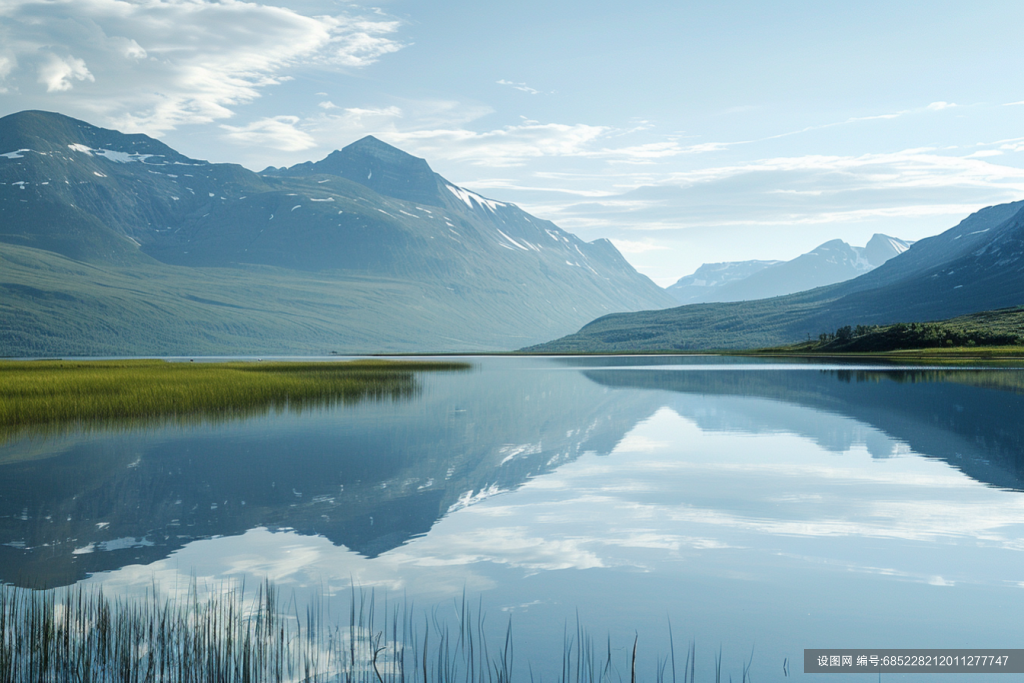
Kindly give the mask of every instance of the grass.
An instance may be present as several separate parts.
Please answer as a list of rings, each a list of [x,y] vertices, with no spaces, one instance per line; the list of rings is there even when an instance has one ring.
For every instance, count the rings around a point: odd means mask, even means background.
[[[465,597],[420,613],[406,601],[379,600],[373,591],[351,590],[347,614],[331,615],[329,600],[319,599],[301,607],[293,600],[285,602],[271,582],[264,583],[247,598],[244,586],[201,593],[194,580],[183,596],[159,599],[156,588],[144,598],[111,600],[99,589],[79,586],[50,591],[33,591],[0,584],[0,683],[48,682],[189,683],[251,683],[297,681],[314,683],[509,683],[514,679],[516,658],[511,617],[499,634],[486,628],[482,605],[475,608]],[[598,647],[577,618],[575,630],[566,627],[559,671],[551,668],[557,683],[636,683],[637,637],[630,648]],[[691,642],[679,679],[670,623],[670,656],[656,659],[655,683],[695,683],[696,648]],[[716,682],[721,680],[721,651],[715,660]],[[742,682],[750,680],[750,663],[744,663]],[[535,677],[532,662],[525,667],[532,683]],[[515,678],[526,681],[525,672]]]
[[[269,362],[173,363],[160,360],[76,361],[49,360],[45,361],[0,361],[0,437],[28,429],[115,424],[126,425],[165,420],[188,422],[239,418],[285,410],[299,411],[310,408],[375,399],[397,399],[411,396],[417,389],[414,372],[463,370],[471,366],[465,363],[445,362],[367,360],[343,362]]]

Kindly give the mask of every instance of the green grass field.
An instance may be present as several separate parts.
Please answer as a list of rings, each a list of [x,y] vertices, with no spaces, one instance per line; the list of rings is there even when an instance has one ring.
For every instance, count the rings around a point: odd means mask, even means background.
[[[468,363],[444,362],[367,360],[342,362],[270,362],[174,363],[156,360],[76,361],[0,361],[0,436],[36,426],[64,425],[70,423],[138,422],[167,419],[187,422],[250,416],[274,410],[295,410],[370,399],[403,398],[416,392],[415,372],[468,369]]]

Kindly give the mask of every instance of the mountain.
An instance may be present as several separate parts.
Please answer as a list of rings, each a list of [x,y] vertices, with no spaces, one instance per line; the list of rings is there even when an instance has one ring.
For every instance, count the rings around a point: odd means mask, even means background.
[[[753,301],[689,305],[666,310],[608,315],[594,320],[574,334],[527,350],[541,352],[774,347],[805,340],[847,325],[872,325],[940,320],[988,310],[1007,308],[1024,304],[1024,200],[982,209],[939,235],[916,242],[909,249],[875,269],[852,280],[799,293]]]
[[[192,159],[145,135],[126,135],[53,113],[28,111],[0,118],[0,355],[81,354],[317,353],[327,352],[503,350],[564,334],[602,313],[671,306],[672,297],[634,270],[608,240],[585,241],[508,203],[490,200],[435,175],[426,162],[369,136],[317,162],[257,174],[239,166]]]
[[[870,271],[906,250],[911,243],[881,234],[875,234],[865,247],[854,247],[841,240],[832,240],[790,261],[752,261],[704,265],[693,274],[681,279],[666,290],[682,304],[752,300],[785,295],[849,280]]]
[[[750,260],[752,261],[710,263],[703,264],[693,273],[682,278],[665,289],[677,302],[683,304],[709,302],[721,288],[734,282],[741,281],[766,268],[784,262],[768,260]]]

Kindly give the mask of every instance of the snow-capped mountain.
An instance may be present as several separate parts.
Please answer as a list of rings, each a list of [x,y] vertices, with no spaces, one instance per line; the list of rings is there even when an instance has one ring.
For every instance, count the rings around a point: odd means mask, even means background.
[[[141,273],[164,266],[187,267],[160,276],[181,279],[197,289],[173,298],[176,307],[188,303],[176,316],[201,320],[205,301],[223,301],[226,305],[205,311],[219,326],[224,316],[241,315],[247,331],[241,335],[260,349],[270,343],[259,318],[283,310],[294,315],[296,302],[312,316],[290,334],[329,349],[390,350],[481,348],[515,348],[523,338],[542,339],[554,329],[569,329],[591,318],[616,311],[672,306],[673,300],[647,278],[636,272],[607,239],[587,242],[508,203],[485,198],[435,175],[426,162],[369,136],[317,162],[256,174],[240,166],[191,159],[144,135],[126,135],[49,112],[24,112],[0,118],[0,242],[34,249],[102,267],[108,276],[114,267]],[[246,298],[251,286],[213,298],[218,286],[235,287],[230,275],[210,268],[240,269],[250,274],[258,268],[273,267],[261,279],[306,292],[265,292],[256,299]],[[40,323],[25,311],[35,306],[18,287],[4,295],[15,304],[0,325],[21,340],[21,326]],[[111,290],[84,287],[96,297],[71,308],[88,336],[90,311],[109,310]],[[81,297],[84,289],[67,278],[46,284],[55,302],[71,288]],[[188,349],[181,326],[158,341],[160,349]],[[149,318],[139,301],[150,293],[117,292],[141,318]],[[144,352],[146,335],[133,329],[134,351]],[[235,334],[213,334],[230,347]],[[221,284],[199,285],[215,273]]]
[[[701,303],[709,301],[719,289],[730,283],[743,280],[768,267],[783,262],[770,260],[752,260],[750,261],[714,263],[703,264],[692,274],[683,277],[665,289],[681,304]]]
[[[681,304],[750,300],[768,298],[807,290],[852,279],[868,272],[908,249],[912,242],[876,233],[865,247],[854,247],[841,240],[832,240],[790,261],[750,261],[702,265],[694,274],[682,278],[666,290]]]
[[[932,321],[1024,305],[1024,200],[981,209],[941,234],[915,242],[907,250],[866,273],[851,280],[775,298],[679,307],[667,310],[617,314],[599,318],[572,335],[530,349],[544,352],[765,347],[797,342],[846,326]],[[890,242],[879,246],[893,250],[901,246]],[[768,272],[766,268],[749,279]]]

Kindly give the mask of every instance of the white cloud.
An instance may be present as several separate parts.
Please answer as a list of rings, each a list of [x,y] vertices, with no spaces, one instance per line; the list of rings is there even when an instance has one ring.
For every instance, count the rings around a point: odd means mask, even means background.
[[[4,84],[8,76],[16,66],[16,63],[13,57],[0,55],[0,95],[6,94],[9,90]]]
[[[502,79],[495,82],[498,84],[506,85],[523,92],[533,95],[539,94],[539,91],[530,87],[525,83],[514,82]]]
[[[315,147],[315,142],[312,136],[296,127],[299,121],[298,117],[290,116],[279,116],[261,119],[243,126],[221,125],[221,129],[227,130],[226,139],[237,144],[262,146],[284,151],[299,151]]]
[[[73,86],[72,79],[80,81],[95,81],[94,77],[86,66],[84,60],[72,57],[68,57],[63,59],[51,54],[40,66],[38,70],[38,82],[45,85],[47,92],[58,92],[70,90]]]
[[[940,111],[944,109],[950,108],[954,108],[957,106],[956,104],[942,101],[938,101],[932,103],[927,106],[927,109],[933,111]]]
[[[15,68],[16,64],[15,60],[12,57],[0,55],[0,79],[5,79],[11,72]]]
[[[146,51],[134,40],[128,38],[124,38],[113,42],[120,42],[123,56],[130,59],[138,60],[145,59],[148,55]]]
[[[639,187],[629,192],[562,207],[555,219],[565,223],[582,220],[602,221],[607,225],[628,225],[647,230],[683,229],[701,226],[780,226],[863,221],[876,218],[964,215],[987,204],[1019,198],[1024,192],[1024,169],[993,163],[994,157],[983,154],[955,156],[927,149],[911,149],[893,153],[846,156],[812,155],[761,159],[732,165],[713,165],[667,174],[660,185]]]
[[[61,95],[62,110],[131,132],[159,133],[186,124],[204,124],[233,117],[238,106],[258,99],[265,88],[288,80],[293,69],[303,66],[335,69],[362,68],[403,46],[393,38],[400,22],[377,16],[306,16],[295,10],[239,0],[147,0],[139,3],[120,0],[9,0],[0,4],[0,45],[4,46],[8,83],[18,87],[17,107],[46,106],[45,95]],[[76,80],[95,81],[85,94],[72,89]],[[28,74],[36,75],[46,94],[29,87]]]
[[[400,108],[393,106],[382,108],[345,108],[345,116],[354,123],[360,123],[367,119],[373,120],[398,118],[402,116],[402,112]]]
[[[420,130],[393,133],[390,137],[400,144],[408,145],[427,158],[461,161],[484,166],[514,166],[524,164],[527,160],[542,157],[585,156],[590,153],[590,145],[610,131],[608,127],[583,124],[542,123],[532,120],[525,120],[520,124],[483,132],[478,132],[462,128]]]

